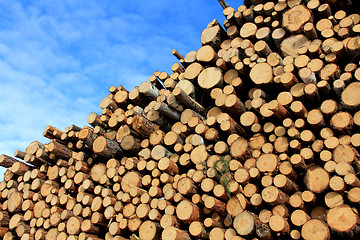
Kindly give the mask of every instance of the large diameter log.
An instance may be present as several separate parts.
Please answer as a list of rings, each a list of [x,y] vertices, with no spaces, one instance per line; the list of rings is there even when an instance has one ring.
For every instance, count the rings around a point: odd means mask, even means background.
[[[271,66],[267,63],[257,63],[251,70],[249,75],[252,81],[257,85],[262,85],[271,83],[273,80],[273,70]]]
[[[274,154],[270,154],[262,154],[258,159],[256,162],[256,166],[259,170],[260,172],[269,173],[276,173],[278,169],[280,162],[278,156]]]
[[[38,149],[44,149],[44,145],[41,143],[37,141],[33,141],[35,142],[30,143],[28,147],[26,148],[25,152],[32,155],[36,155],[35,154]]]
[[[218,58],[218,56],[217,54],[211,46],[207,45],[203,46],[197,51],[196,57],[199,62],[209,63],[213,63],[214,64]]]
[[[206,161],[209,155],[207,151],[206,146],[204,144],[197,146],[191,153],[191,161],[195,164],[197,164],[202,163]]]
[[[9,222],[9,229],[12,230],[16,229],[19,226],[25,224],[24,222],[24,218],[23,215],[19,214],[16,214],[12,216]]]
[[[139,173],[133,171],[125,174],[121,181],[121,187],[124,192],[130,192],[130,189],[134,187],[141,187],[141,178],[139,174]]]
[[[216,26],[209,27],[203,30],[201,34],[201,39],[202,45],[209,45],[215,49],[217,50],[219,47],[222,41],[222,35],[224,35],[223,30],[220,25],[214,25]]]
[[[307,8],[303,5],[298,5],[288,10],[283,14],[282,23],[283,28],[286,28],[289,32],[294,33],[299,33],[302,29],[305,23],[310,22],[312,22],[312,12]]]
[[[300,34],[298,35],[292,35],[282,41],[281,44],[280,48],[283,55],[284,56],[290,56],[294,57],[294,58],[298,56],[298,49],[304,46],[306,46],[306,47],[310,45],[310,41],[304,35]]]
[[[358,224],[359,218],[358,213],[353,210],[352,208],[347,205],[343,205],[335,207],[329,210],[326,216],[326,219],[328,224],[331,229],[335,231],[344,235],[344,234],[350,238],[357,236],[359,227]]]
[[[348,85],[341,94],[341,98],[342,102],[345,106],[347,108],[351,110],[358,110],[360,106],[360,84],[359,82],[355,82]]]
[[[238,234],[242,236],[247,236],[253,233],[255,229],[255,223],[254,218],[249,212],[245,211],[239,214],[234,218],[233,225]]]
[[[105,164],[101,163],[98,163],[93,166],[90,171],[90,176],[92,180],[96,182],[100,182],[101,177],[106,175],[106,171],[107,171]]]
[[[11,213],[20,212],[21,210],[22,205],[23,201],[23,197],[21,193],[17,191],[13,191],[8,197],[8,211]]]
[[[24,175],[25,173],[26,172],[32,169],[32,167],[31,166],[19,161],[14,163],[13,163],[10,169],[11,172],[17,175]]]
[[[198,83],[200,87],[206,90],[209,90],[216,87],[222,87],[224,83],[223,82],[223,75],[221,71],[218,68],[214,67],[211,67],[207,68],[200,73],[198,77]]]
[[[103,136],[100,136],[95,139],[95,140],[92,147],[94,152],[102,156],[109,158],[113,158],[121,155],[123,152],[121,148],[118,143]]]
[[[328,240],[331,238],[330,231],[326,224],[322,221],[318,219],[312,219],[308,221],[302,226],[301,232],[301,236],[306,240],[318,239],[321,240]]]

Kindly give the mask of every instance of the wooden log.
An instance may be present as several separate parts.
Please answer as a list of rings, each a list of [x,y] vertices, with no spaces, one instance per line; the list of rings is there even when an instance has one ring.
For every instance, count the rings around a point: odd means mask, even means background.
[[[162,239],[167,240],[179,240],[181,239],[190,240],[191,238],[188,233],[184,231],[172,226],[169,226],[165,228],[162,233]]]
[[[219,69],[214,67],[211,67],[207,68],[200,73],[198,79],[198,83],[200,87],[206,90],[209,90],[215,87],[222,87],[223,85],[223,75]]]
[[[95,140],[92,147],[94,152],[105,157],[112,158],[113,158],[122,154],[123,152],[121,148],[118,143],[103,136],[100,136],[95,139]]]
[[[146,240],[157,239],[160,235],[160,228],[161,230],[159,223],[153,222],[148,220],[142,223],[139,229],[139,237],[142,239]]]
[[[285,193],[273,186],[268,186],[270,187],[266,187],[262,192],[262,196],[264,201],[272,205],[285,204],[287,203],[289,198]]]
[[[50,142],[48,146],[49,151],[60,158],[67,159],[71,158],[72,156],[72,151],[65,146],[60,143],[56,142]]]
[[[149,82],[146,82],[146,81],[142,83],[141,84],[139,87],[139,92],[145,96],[150,98],[156,100],[160,93],[159,94],[159,89],[158,89],[153,85]]]
[[[144,117],[140,115],[136,115],[133,120],[132,126],[134,130],[142,136],[147,137],[149,137],[151,133],[159,129],[158,125],[154,124]]]
[[[8,156],[4,154],[0,156],[0,165],[6,168],[8,168],[12,166],[13,164],[14,163],[18,161],[18,160],[12,157]]]
[[[349,206],[345,205],[343,205],[330,209],[326,217],[329,227],[333,230],[337,232],[346,236],[353,237],[356,232],[358,218],[358,214],[352,210]],[[342,217],[340,219],[340,216],[344,216]]]
[[[176,209],[176,214],[179,219],[180,220],[188,224],[192,222],[193,221],[199,221],[201,217],[201,213],[199,208],[188,200],[182,200],[178,205]]]
[[[203,115],[205,112],[205,111],[204,107],[199,104],[182,90],[183,89],[176,87],[173,91],[173,93],[176,97],[180,101],[186,106]]]
[[[267,63],[258,63],[251,69],[250,73],[250,77],[253,82],[257,85],[263,85],[271,83],[273,80],[273,74],[272,67]]]
[[[193,221],[189,226],[189,233],[193,236],[197,238],[199,238],[203,239],[208,237],[209,235],[209,234],[206,230],[204,225],[201,222],[197,221]]]
[[[178,121],[180,118],[180,114],[175,110],[169,107],[166,103],[162,102],[157,102],[155,105],[154,109],[164,115],[174,120]]]

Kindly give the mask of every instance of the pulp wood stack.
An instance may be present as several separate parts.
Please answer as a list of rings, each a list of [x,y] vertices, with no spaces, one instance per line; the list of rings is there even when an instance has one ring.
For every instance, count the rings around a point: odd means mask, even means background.
[[[172,66],[172,73],[156,72],[145,82],[129,92],[121,86],[109,88],[110,94],[100,102],[101,114],[91,113],[88,119],[90,125],[81,128],[74,125],[62,131],[49,125],[43,135],[51,140],[46,144],[34,141],[24,151],[16,151],[15,157],[0,156],[0,164],[8,169],[0,186],[0,236],[4,239],[70,240],[77,239],[217,239],[235,240],[242,239],[318,239],[359,239],[359,222],[360,182],[358,176],[360,168],[359,154],[360,144],[360,75],[359,64],[360,42],[360,15],[350,8],[351,1],[259,1],[252,0],[235,10],[221,1],[226,19],[223,27],[214,19],[201,34],[202,47],[183,56],[174,49],[173,53],[180,61]]]

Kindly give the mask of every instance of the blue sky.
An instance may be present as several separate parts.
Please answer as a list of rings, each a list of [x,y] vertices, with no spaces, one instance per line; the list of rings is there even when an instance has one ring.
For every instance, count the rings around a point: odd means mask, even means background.
[[[99,103],[108,93],[108,87],[122,85],[129,91],[144,81],[157,70],[171,72],[171,65],[178,60],[170,52],[175,48],[185,56],[187,52],[198,49],[201,45],[200,38],[201,32],[212,19],[217,18],[221,24],[224,20],[221,7],[217,0],[175,1],[162,0],[142,1],[93,1],[61,0],[49,1],[8,1],[0,0],[0,143],[0,154],[13,155],[16,150],[24,151],[27,145],[35,140],[45,143],[49,140],[41,136],[47,124],[62,129],[73,124],[83,126],[87,124],[87,117],[92,112],[100,112]],[[228,0],[228,4],[236,9],[243,1]],[[0,167],[0,181],[5,169]]]

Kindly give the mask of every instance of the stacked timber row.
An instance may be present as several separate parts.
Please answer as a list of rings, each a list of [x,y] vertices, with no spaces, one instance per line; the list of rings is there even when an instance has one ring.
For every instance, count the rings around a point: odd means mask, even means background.
[[[202,47],[183,56],[174,49],[173,54],[180,60],[172,65],[172,73],[156,72],[148,80],[129,92],[121,86],[109,88],[109,95],[100,102],[101,113],[91,113],[88,118],[89,126],[80,127],[73,125],[63,131],[48,125],[43,135],[51,140],[48,144],[33,142],[23,151],[16,151],[15,157],[1,155],[0,164],[8,169],[0,186],[0,238],[5,239],[67,240],[102,239],[214,239],[218,240],[261,239],[359,239],[360,167],[360,71],[359,64],[360,44],[360,15],[351,11],[351,1],[323,1],[313,0],[270,1],[252,0],[235,9],[220,0],[226,20],[222,26],[214,19],[201,34]]]

